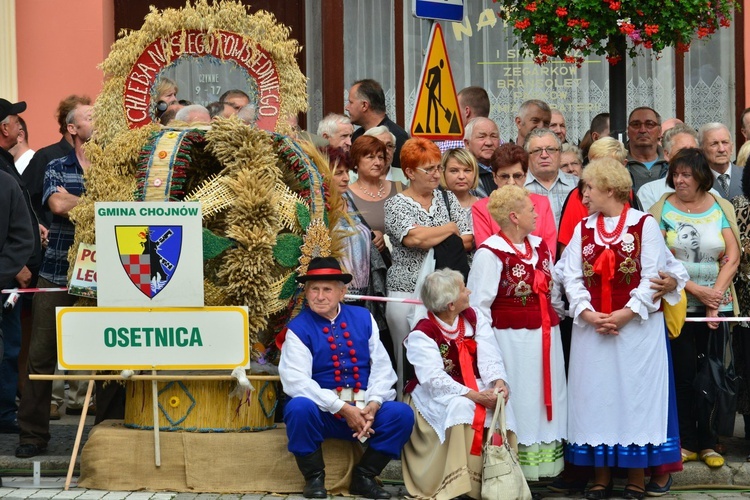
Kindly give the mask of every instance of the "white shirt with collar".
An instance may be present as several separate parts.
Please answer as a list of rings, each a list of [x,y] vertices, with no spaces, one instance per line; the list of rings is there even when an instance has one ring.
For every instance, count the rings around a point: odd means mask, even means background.
[[[323,411],[327,411],[333,414],[338,413],[345,403],[340,399],[335,391],[330,389],[323,389],[312,377],[313,355],[308,348],[291,329],[288,328],[283,346],[279,366],[279,373],[284,391],[289,397],[305,397],[311,400]],[[391,401],[395,399],[396,393],[393,387],[397,379],[386,350],[380,340],[379,331],[374,318],[370,315],[371,323],[371,335],[368,342],[370,354],[370,372],[365,397],[366,402],[374,401],[381,404],[386,401]],[[339,304],[337,318],[342,309]]]

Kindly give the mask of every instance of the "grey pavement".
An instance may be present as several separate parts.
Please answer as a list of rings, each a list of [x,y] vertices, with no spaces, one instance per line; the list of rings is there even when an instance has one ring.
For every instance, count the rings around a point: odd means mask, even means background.
[[[78,423],[80,417],[63,415],[61,420],[51,422],[50,430],[52,437],[47,452],[31,459],[18,459],[13,454],[19,438],[11,434],[0,434],[0,476],[3,480],[0,496],[3,500],[20,499],[53,499],[163,500],[174,499],[181,500],[226,500],[230,499],[277,500],[283,497],[290,499],[303,499],[300,495],[247,494],[243,495],[138,491],[134,492],[101,491],[77,488],[75,475],[70,491],[64,491],[64,484]],[[738,417],[733,438],[722,438],[721,442],[727,447],[725,466],[714,471],[700,462],[685,463],[685,470],[674,475],[674,485],[671,493],[660,498],[669,499],[700,500],[709,499],[750,498],[750,462],[746,462],[746,457],[750,452],[750,441],[744,439],[744,424],[742,418]],[[407,493],[402,481],[400,461],[393,461],[383,472],[382,477],[394,498],[407,498]],[[548,498],[584,498],[580,495],[565,496],[547,492],[544,483],[532,483],[532,491],[542,493]],[[41,473],[40,486],[35,488],[32,477],[34,461],[40,461]],[[613,499],[624,488],[625,480],[616,481]],[[93,424],[93,417],[87,417],[84,435],[84,442]],[[77,464],[81,463],[79,450]]]

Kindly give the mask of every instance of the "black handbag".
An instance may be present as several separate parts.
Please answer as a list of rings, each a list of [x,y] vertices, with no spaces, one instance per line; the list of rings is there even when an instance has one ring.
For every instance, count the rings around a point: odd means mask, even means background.
[[[720,323],[719,329],[709,331],[708,344],[705,357],[698,360],[698,370],[694,384],[697,408],[699,416],[708,417],[712,431],[719,435],[726,436],[733,436],[737,403],[738,377],[735,371],[731,337],[727,323]]]
[[[463,245],[463,241],[460,236],[452,234],[433,247],[435,262],[435,269],[437,270],[445,268],[449,268],[461,272],[466,283],[470,268],[468,261],[468,257]],[[446,190],[440,188],[445,205],[448,213],[449,219],[451,219],[451,213],[448,195]]]

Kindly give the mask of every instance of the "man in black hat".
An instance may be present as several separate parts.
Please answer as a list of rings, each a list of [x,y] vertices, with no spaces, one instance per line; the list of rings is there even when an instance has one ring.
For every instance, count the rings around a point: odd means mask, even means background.
[[[33,211],[29,194],[16,168],[13,156],[9,151],[17,144],[21,130],[21,126],[18,115],[26,109],[26,102],[13,103],[0,97],[0,170],[7,174],[0,179],[0,184],[14,183],[20,194],[19,200],[24,204],[26,209],[22,212],[16,210],[13,216],[17,218],[13,223],[25,225],[29,230],[28,250],[23,251],[23,265],[17,269],[13,275],[3,278],[0,282],[0,288],[25,288],[32,285],[33,277],[38,271],[41,261],[41,248],[40,227]],[[12,308],[8,308],[3,312],[0,327],[3,332],[4,356],[0,356],[0,433],[19,433],[19,428],[16,421],[16,397],[18,381],[18,358],[21,346],[21,300]],[[3,196],[8,196],[9,186],[3,186]],[[5,303],[9,296],[5,293],[0,300]],[[8,212],[2,214],[4,221]],[[1,246],[4,240],[0,238]]]
[[[343,273],[338,262],[332,258],[317,257],[311,260],[306,274],[296,279],[305,285],[304,291],[307,305],[287,326],[277,342],[281,347],[280,374],[284,391],[290,399],[286,403],[284,417],[289,441],[288,447],[305,479],[304,498],[326,498],[325,467],[321,445],[325,438],[368,441],[368,448],[354,470],[348,493],[369,498],[390,498],[390,494],[379,486],[375,479],[391,459],[397,459],[403,446],[409,439],[414,421],[413,412],[408,405],[394,401],[396,376],[386,351],[380,341],[377,325],[367,309],[342,303],[351,275]]]

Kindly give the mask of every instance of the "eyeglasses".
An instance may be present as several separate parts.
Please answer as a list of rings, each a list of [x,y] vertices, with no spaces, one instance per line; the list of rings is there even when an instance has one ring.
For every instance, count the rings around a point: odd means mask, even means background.
[[[540,148],[536,148],[530,151],[529,154],[532,155],[539,155],[543,152],[544,152],[548,155],[552,155],[558,153],[561,149],[557,147],[542,147]]]
[[[426,169],[421,167],[416,167],[416,169],[428,175],[432,175],[436,173],[441,173],[444,171],[444,167],[441,165],[435,165]]]
[[[649,120],[644,122],[637,121],[633,121],[629,123],[629,127],[633,128],[634,129],[640,129],[643,125],[648,130],[652,130],[657,127],[661,125],[660,124],[654,121]]]
[[[511,175],[512,174],[503,173],[499,173],[497,174],[496,174],[498,178],[504,181],[508,181],[512,177],[514,181],[517,181],[526,178],[526,174],[522,173],[515,173]]]
[[[394,144],[390,143],[386,143],[385,145],[388,150],[395,150],[396,146]]]

